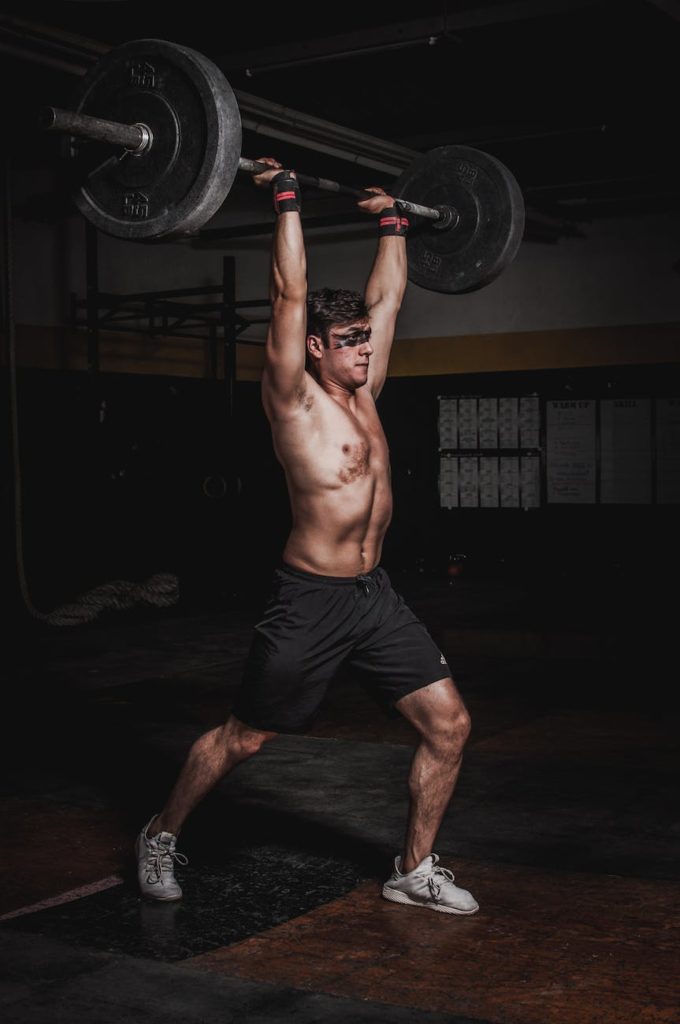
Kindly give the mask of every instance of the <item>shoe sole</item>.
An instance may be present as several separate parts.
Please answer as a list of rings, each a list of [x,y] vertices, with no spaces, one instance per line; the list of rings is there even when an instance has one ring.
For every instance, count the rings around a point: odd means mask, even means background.
[[[382,897],[389,901],[433,910],[439,912],[452,914],[460,916],[469,916],[475,913],[479,910],[478,906],[470,910],[457,909],[440,904],[419,902],[412,899],[404,893],[388,886],[384,886],[382,892]]]
[[[183,894],[181,890],[178,895],[172,896],[165,896],[155,895],[155,893],[146,892],[143,888],[141,883],[138,878],[138,883],[141,894],[144,898],[157,902],[174,902],[180,900]],[[140,840],[138,836],[135,842],[135,851],[137,859],[139,861],[140,853]]]

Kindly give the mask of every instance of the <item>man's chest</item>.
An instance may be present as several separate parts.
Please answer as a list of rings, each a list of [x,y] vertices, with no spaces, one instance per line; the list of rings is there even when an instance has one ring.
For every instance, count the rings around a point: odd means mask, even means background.
[[[272,425],[276,453],[289,475],[303,474],[331,485],[351,484],[389,471],[389,452],[384,432],[374,406],[368,402],[355,413],[346,411],[330,399],[327,404],[313,413],[297,417],[293,422]]]

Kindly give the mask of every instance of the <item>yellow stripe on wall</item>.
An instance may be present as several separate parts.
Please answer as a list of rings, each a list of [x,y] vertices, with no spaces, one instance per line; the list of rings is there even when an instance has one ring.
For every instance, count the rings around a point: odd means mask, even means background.
[[[668,364],[680,362],[680,323],[655,324],[457,336],[396,339],[389,364],[389,376],[423,376],[643,364]],[[102,331],[100,335],[100,358],[102,372],[154,374],[198,378],[209,377],[208,345],[204,341]],[[19,325],[16,330],[18,364],[23,367],[74,370],[87,370],[87,337],[85,331],[26,325]],[[237,349],[237,379],[256,381],[260,379],[264,356],[264,348],[238,344]],[[223,376],[223,348],[218,344],[219,375]],[[7,366],[7,343],[3,338],[1,363]]]
[[[389,376],[419,376],[569,368],[609,365],[648,364],[662,364],[680,362],[680,323],[611,327],[579,328],[560,330],[397,340],[394,344],[389,367]]]

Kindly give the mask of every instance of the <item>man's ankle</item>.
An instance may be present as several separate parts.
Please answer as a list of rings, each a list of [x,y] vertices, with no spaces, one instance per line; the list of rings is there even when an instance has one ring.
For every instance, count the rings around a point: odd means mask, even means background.
[[[400,870],[402,874],[409,874],[417,868],[428,855],[426,854],[420,857],[416,855],[410,855],[404,854],[401,859]]]
[[[171,829],[168,829],[161,815],[159,814],[152,820],[147,829],[147,834],[148,838],[154,838],[162,832],[170,832],[173,834]]]

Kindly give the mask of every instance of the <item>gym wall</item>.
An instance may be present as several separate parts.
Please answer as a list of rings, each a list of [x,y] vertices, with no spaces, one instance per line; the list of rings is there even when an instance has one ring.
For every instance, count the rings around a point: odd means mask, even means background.
[[[69,291],[85,295],[84,224],[75,214],[48,224],[35,220],[36,196],[43,196],[47,214],[53,174],[41,168],[14,179],[14,292],[20,374],[19,396],[27,570],[36,601],[47,608],[111,577],[141,579],[155,571],[177,571],[186,601],[199,603],[258,593],[285,540],[290,518],[283,476],[274,457],[259,397],[259,350],[240,349],[236,434],[227,436],[222,382],[205,381],[205,355],[199,342],[107,335],[103,345],[102,375],[93,379],[85,371],[85,335],[69,327]],[[680,292],[676,270],[679,216],[603,220],[584,226],[585,237],[552,244],[524,243],[514,264],[487,288],[469,295],[445,296],[408,286],[388,381],[380,405],[391,450],[396,513],[386,541],[384,559],[390,569],[442,573],[450,552],[465,552],[467,575],[579,571],[591,577],[621,563],[622,553],[644,545],[647,569],[671,564],[676,553],[672,507],[546,508],[528,513],[518,510],[440,510],[438,501],[437,394],[529,394],[598,396],[617,393],[646,397],[680,392]],[[223,250],[198,250],[183,244],[136,245],[100,237],[100,289],[125,292],[217,283]],[[374,251],[373,224],[311,234],[307,241],[310,283],[362,288]],[[266,237],[234,242],[238,298],[265,296],[270,245]],[[215,223],[227,223],[233,216],[249,223],[260,217],[268,198],[241,182]],[[16,600],[13,541],[6,533],[4,584]],[[230,453],[236,454],[241,495],[235,503],[226,491]],[[6,488],[3,512],[11,516],[11,490]]]

